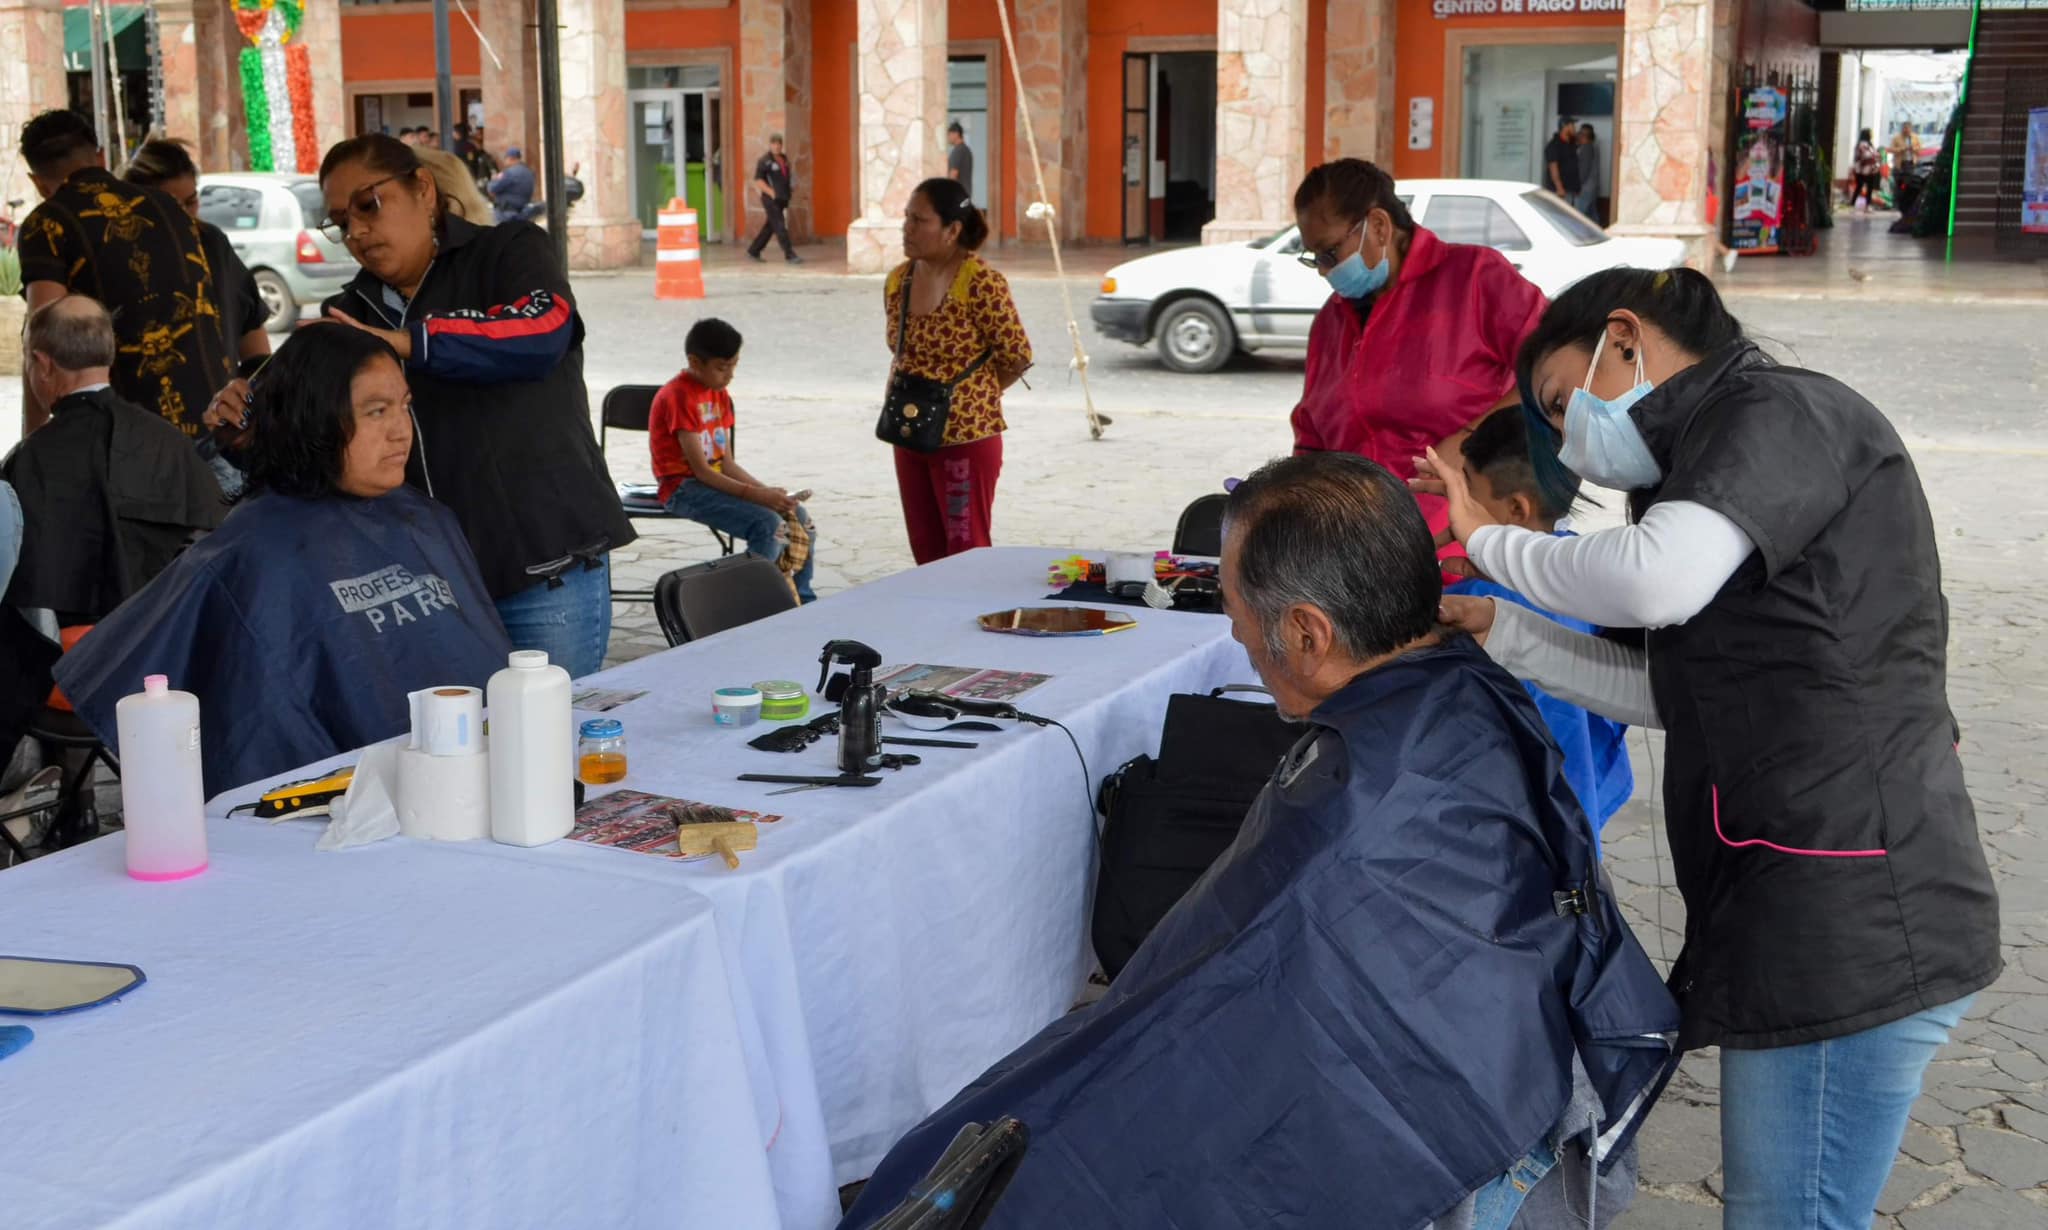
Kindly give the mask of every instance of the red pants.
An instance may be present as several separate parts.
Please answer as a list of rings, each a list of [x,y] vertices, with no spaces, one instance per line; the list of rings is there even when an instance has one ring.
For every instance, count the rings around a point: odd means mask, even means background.
[[[960,552],[991,545],[992,508],[1002,463],[1002,435],[998,434],[966,444],[946,447],[929,454],[893,448],[901,502],[914,559],[920,565]]]

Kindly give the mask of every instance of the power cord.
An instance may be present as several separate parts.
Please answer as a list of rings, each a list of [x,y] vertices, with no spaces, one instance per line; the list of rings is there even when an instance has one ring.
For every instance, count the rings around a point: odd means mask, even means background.
[[[1075,752],[1083,774],[1084,797],[1099,846],[1101,841],[1101,825],[1095,821],[1098,811],[1093,777],[1077,738],[1070,729],[1056,720],[1021,712],[1017,713],[1017,720],[1041,726],[1055,727],[1067,736]]]

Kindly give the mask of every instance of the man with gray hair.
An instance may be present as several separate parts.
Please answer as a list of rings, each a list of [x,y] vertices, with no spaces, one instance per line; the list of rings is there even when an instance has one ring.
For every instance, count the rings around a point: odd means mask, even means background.
[[[72,293],[31,313],[24,341],[27,383],[52,416],[45,426],[26,438],[0,465],[0,476],[13,485],[21,501],[24,529],[21,556],[4,598],[10,606],[53,610],[60,626],[94,623],[155,576],[196,532],[216,528],[224,513],[219,487],[191,441],[173,423],[122,398],[109,383],[119,346],[106,307],[90,297]]]
[[[965,1124],[1020,1120],[1030,1144],[985,1224],[993,1230],[1029,1227],[1227,1229],[1266,1224],[1489,1230],[1608,1225],[1634,1191],[1633,1133],[1674,1066],[1675,1005],[1622,919],[1594,860],[1591,829],[1564,781],[1560,758],[1526,692],[1469,639],[1438,625],[1440,583],[1430,531],[1407,488],[1382,467],[1352,454],[1313,453],[1271,463],[1234,489],[1226,513],[1221,577],[1233,630],[1285,715],[1305,728],[1251,810],[1235,843],[1156,928],[1099,1002],[1050,1026],[896,1145],[841,1227],[870,1227],[928,1171]]]

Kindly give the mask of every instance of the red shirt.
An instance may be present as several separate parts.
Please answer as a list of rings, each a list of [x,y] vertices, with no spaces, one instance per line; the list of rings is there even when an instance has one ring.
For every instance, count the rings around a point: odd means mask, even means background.
[[[1316,318],[1310,337],[1302,397],[1292,415],[1296,451],[1346,451],[1373,459],[1403,480],[1414,477],[1413,459],[1441,440],[1469,426],[1514,389],[1516,352],[1547,306],[1545,296],[1493,248],[1444,242],[1418,225],[1394,285],[1376,296],[1362,325],[1356,305],[1333,293]],[[1443,499],[1431,496],[1417,498],[1434,531],[1448,524]]]
[[[727,390],[709,390],[685,370],[665,385],[655,397],[649,417],[649,442],[655,476],[660,482],[658,498],[665,503],[682,483],[694,476],[677,437],[678,432],[694,433],[702,440],[705,458],[713,470],[721,470],[730,450],[735,408]]]

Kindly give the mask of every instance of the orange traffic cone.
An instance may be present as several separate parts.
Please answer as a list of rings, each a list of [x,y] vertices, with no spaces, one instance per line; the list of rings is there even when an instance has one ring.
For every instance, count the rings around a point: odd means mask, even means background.
[[[700,299],[705,297],[697,216],[684,200],[677,198],[658,214],[657,242],[656,299]]]

